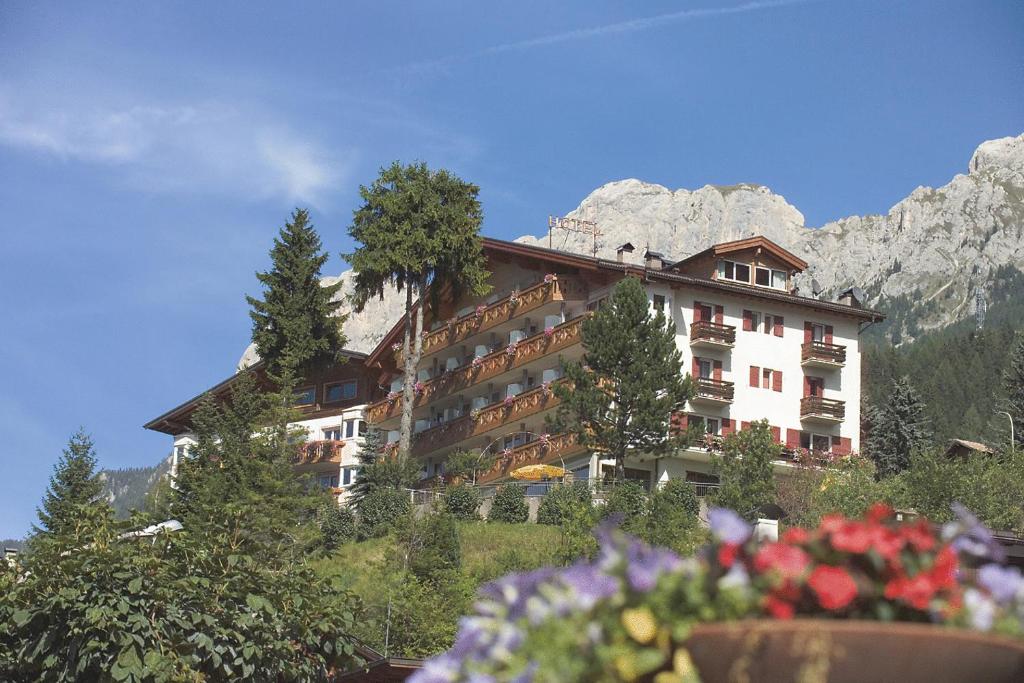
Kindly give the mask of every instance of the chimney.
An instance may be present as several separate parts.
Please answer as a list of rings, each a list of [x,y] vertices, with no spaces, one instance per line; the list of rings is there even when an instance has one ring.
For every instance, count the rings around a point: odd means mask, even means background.
[[[861,308],[863,304],[864,293],[857,287],[851,287],[838,295],[837,302],[841,304],[856,308]]]
[[[616,252],[617,256],[617,261],[620,263],[624,261],[624,254],[630,254],[634,251],[635,247],[631,243],[627,242],[617,248]]]
[[[644,254],[645,264],[645,268],[652,270],[661,270],[663,263],[663,254],[648,250]]]

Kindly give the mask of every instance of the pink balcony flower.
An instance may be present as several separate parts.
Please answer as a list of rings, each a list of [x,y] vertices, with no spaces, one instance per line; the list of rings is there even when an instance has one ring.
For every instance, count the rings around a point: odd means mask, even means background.
[[[423,393],[425,386],[423,382],[417,381],[414,386],[414,392],[418,395]]]
[[[477,318],[481,317],[486,309],[486,305],[482,304],[481,304],[476,307],[475,311],[475,315]]]
[[[556,281],[557,280],[557,276],[553,273],[549,273],[544,276],[544,283],[549,284]]]
[[[402,344],[397,342],[391,345],[392,350],[394,351],[398,351],[402,348]]]
[[[387,395],[387,401],[392,402],[396,401],[400,394],[396,391],[390,391]]]
[[[483,362],[483,358],[478,356],[473,358],[472,363],[471,362],[472,367],[476,369],[482,366]]]
[[[510,295],[509,300],[513,306],[518,304],[520,299],[520,294],[518,290],[513,290]]]
[[[505,351],[507,356],[512,357],[515,355],[517,348],[518,344],[514,342],[507,346]]]
[[[506,408],[511,408],[514,403],[515,397],[513,396],[508,396],[504,399],[503,403]]]
[[[546,338],[549,338],[553,336],[554,331],[554,327],[552,326],[548,326],[544,328],[544,334]]]
[[[550,443],[550,434],[546,433],[540,434],[539,440],[540,444],[545,448],[549,447]]]
[[[512,453],[512,449],[509,448],[505,448],[502,452],[502,457],[507,458],[511,457]]]
[[[541,384],[542,393],[546,396],[551,394],[552,390],[551,385],[551,381],[546,381]]]

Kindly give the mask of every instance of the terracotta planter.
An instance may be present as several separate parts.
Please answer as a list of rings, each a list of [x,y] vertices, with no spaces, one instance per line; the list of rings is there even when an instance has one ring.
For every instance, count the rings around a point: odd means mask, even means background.
[[[921,624],[861,621],[799,620],[789,621],[754,620],[697,626],[686,645],[703,683],[943,683],[1016,683],[1024,681],[1024,642],[966,631]]]

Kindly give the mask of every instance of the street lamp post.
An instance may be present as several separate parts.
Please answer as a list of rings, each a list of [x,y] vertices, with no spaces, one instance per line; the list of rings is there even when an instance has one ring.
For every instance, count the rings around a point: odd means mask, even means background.
[[[1006,415],[1009,421],[1010,425],[1010,448],[1011,452],[1015,451],[1015,444],[1016,446],[1015,438],[1013,417],[1009,412],[1005,411],[997,411],[997,414],[1001,414]]]

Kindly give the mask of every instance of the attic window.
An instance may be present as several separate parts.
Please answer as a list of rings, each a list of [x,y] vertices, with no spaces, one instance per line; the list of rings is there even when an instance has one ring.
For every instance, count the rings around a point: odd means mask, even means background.
[[[718,274],[720,279],[730,280],[750,284],[750,265],[726,260],[719,261],[719,269]]]
[[[316,392],[314,386],[297,390],[293,393],[295,405],[299,406],[312,405],[315,401]]]
[[[761,267],[757,267],[755,274],[755,283],[759,286],[770,287],[778,289],[785,290],[787,283],[787,275],[785,271],[777,270]]]

